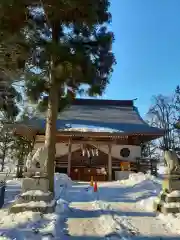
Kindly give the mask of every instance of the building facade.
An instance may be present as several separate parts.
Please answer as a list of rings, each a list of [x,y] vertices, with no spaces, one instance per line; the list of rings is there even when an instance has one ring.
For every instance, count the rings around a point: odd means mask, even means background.
[[[110,180],[114,179],[115,171],[119,171],[124,168],[128,168],[135,163],[141,158],[141,145],[149,141],[163,136],[164,132],[163,130],[148,125],[141,117],[132,100],[108,100],[86,99],[75,99],[73,103],[62,112],[59,115],[57,121],[57,131],[56,136],[57,140],[56,149],[56,171],[67,173],[69,175],[74,179],[79,180],[90,180],[91,176],[92,176],[98,180]],[[20,127],[15,129],[19,134],[28,131],[32,133],[33,129],[36,136],[35,150],[44,144],[44,140],[45,126],[46,122],[43,114],[39,114],[36,118],[31,120],[26,124],[26,128]]]

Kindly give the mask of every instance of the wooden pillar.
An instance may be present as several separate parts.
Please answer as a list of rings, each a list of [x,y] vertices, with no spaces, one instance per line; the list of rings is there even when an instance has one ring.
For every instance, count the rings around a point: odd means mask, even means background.
[[[111,156],[112,145],[108,145],[109,152],[108,153],[108,181],[112,181],[112,154]]]
[[[71,139],[69,139],[68,150],[68,165],[67,172],[69,177],[70,177],[71,171],[71,162],[72,148],[72,144]]]

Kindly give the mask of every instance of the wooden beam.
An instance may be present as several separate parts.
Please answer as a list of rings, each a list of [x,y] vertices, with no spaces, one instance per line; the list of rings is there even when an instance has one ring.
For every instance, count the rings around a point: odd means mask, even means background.
[[[124,145],[128,145],[128,140],[126,139],[111,140],[107,139],[97,140],[95,138],[92,140],[88,140],[84,139],[82,140],[78,140],[71,138],[71,143],[74,144],[97,144],[101,145],[114,144]],[[68,145],[69,141],[69,137],[67,138],[65,138],[57,139],[56,143],[67,143]],[[40,136],[37,136],[36,139],[36,143],[44,143],[44,137]]]
[[[57,136],[56,139],[56,143],[69,143],[69,139],[71,138],[71,143],[74,144],[84,144],[82,143],[91,144],[108,145],[108,144],[127,145],[132,145],[139,146],[141,142],[148,141],[149,141],[150,136],[129,136],[125,138],[119,138],[101,137],[96,136],[89,137],[83,136],[85,137],[78,137],[72,136],[74,137],[66,136]],[[37,135],[36,139],[36,143],[44,143],[45,138],[44,135]]]
[[[112,145],[110,143],[108,146],[109,151],[108,154],[108,180],[111,181],[112,181],[112,152],[111,154],[112,149]]]

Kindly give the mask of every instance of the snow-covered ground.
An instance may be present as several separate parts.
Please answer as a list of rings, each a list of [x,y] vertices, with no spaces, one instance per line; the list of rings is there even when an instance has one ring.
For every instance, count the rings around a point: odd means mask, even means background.
[[[92,187],[87,183],[74,183],[65,175],[61,174],[55,175],[55,186],[57,203],[56,212],[53,214],[42,215],[38,213],[26,212],[19,214],[8,214],[6,207],[20,191],[20,182],[16,180],[9,180],[6,197],[6,203],[4,209],[0,210],[0,233],[10,239],[27,240],[33,239],[38,240],[42,239],[83,240],[107,239],[111,240],[116,239],[126,240],[135,239],[140,240],[144,239],[155,240],[180,240],[180,214],[166,216],[153,212],[153,202],[161,190],[161,180],[151,176],[139,173],[130,175],[129,179],[121,181],[98,183],[98,191],[94,192]]]

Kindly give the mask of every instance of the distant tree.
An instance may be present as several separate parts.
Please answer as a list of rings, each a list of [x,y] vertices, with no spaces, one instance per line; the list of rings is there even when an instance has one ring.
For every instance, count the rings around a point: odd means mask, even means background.
[[[0,129],[0,134],[1,132],[0,137],[0,163],[1,167],[0,171],[4,171],[5,166],[5,162],[7,158],[11,156],[11,152],[13,145],[14,141],[12,133],[12,129],[6,128],[8,127],[4,128],[4,126],[1,122]]]
[[[180,147],[180,133],[178,129],[178,125],[180,117],[180,90],[179,86],[177,86],[175,91],[173,92],[175,93],[170,96],[166,96],[160,95],[153,97],[153,102],[148,112],[148,123],[153,126],[157,127],[162,128],[165,130],[165,135],[161,138],[157,140],[151,141],[149,144],[152,146],[149,148],[157,153],[161,151],[159,150],[163,151],[167,149],[173,149],[177,151],[179,151]]]
[[[23,170],[25,161],[29,153],[32,152],[34,144],[34,143],[33,139],[30,140],[23,136],[16,136],[15,139],[14,147],[15,151],[15,157],[17,160],[17,176],[18,178],[23,177]]]
[[[5,76],[1,73],[0,82],[0,157],[1,171],[4,171],[6,160],[11,157],[11,154],[14,143],[13,135],[12,130],[8,125],[14,123],[16,118],[19,113],[19,109],[18,104],[22,100],[21,95],[16,89],[15,87],[8,84],[9,83],[3,80],[5,80]]]
[[[175,116],[175,121],[174,126],[178,140],[178,146],[177,146],[179,153],[180,151],[180,86],[177,86],[175,92],[175,102],[174,100],[175,104],[174,102]]]
[[[14,153],[15,157],[17,160],[17,172],[16,174],[18,178],[23,177],[23,169],[25,161],[29,153],[32,152],[32,151],[34,147],[35,139],[30,139],[26,136],[16,135],[14,137]],[[33,112],[35,112],[35,108],[29,108],[29,107],[27,104],[22,111],[20,117],[19,121],[26,121],[32,118],[33,116]]]
[[[173,106],[173,101],[171,97],[168,97],[161,95],[157,96],[154,96],[153,99],[153,103],[148,112],[149,120],[150,124],[153,126],[161,128],[165,130],[165,134],[162,138],[158,140],[158,146],[161,150],[170,149],[174,148],[175,146],[174,132],[173,129],[174,129],[173,124],[174,111]]]
[[[155,143],[153,142],[155,141],[152,141],[145,143],[141,145],[141,156],[144,158],[157,158],[159,159],[160,157],[158,152],[157,151],[157,147]]]
[[[16,74],[21,76],[20,80],[25,82],[26,90],[27,95],[32,99],[40,102],[40,109],[47,109],[47,118],[45,143],[48,148],[48,175],[50,183],[50,191],[54,191],[54,170],[56,131],[56,123],[58,108],[62,109],[69,104],[75,97],[77,93],[84,93],[93,96],[102,95],[109,81],[115,59],[112,51],[113,33],[108,30],[107,25],[111,20],[111,16],[108,10],[111,1],[105,0],[66,0],[52,1],[48,0],[40,1],[25,1],[21,0],[15,1],[6,1],[2,0],[0,4],[0,26],[2,34],[0,41],[0,50],[4,53],[0,57],[3,61],[0,68],[10,75]]]
[[[18,104],[22,101],[22,97],[20,93],[16,89],[14,86],[8,84],[8,80],[7,82],[4,81],[4,77],[5,76],[1,75],[0,82],[0,120],[7,121],[11,122],[15,120],[15,119],[19,113],[20,110],[19,109]]]

